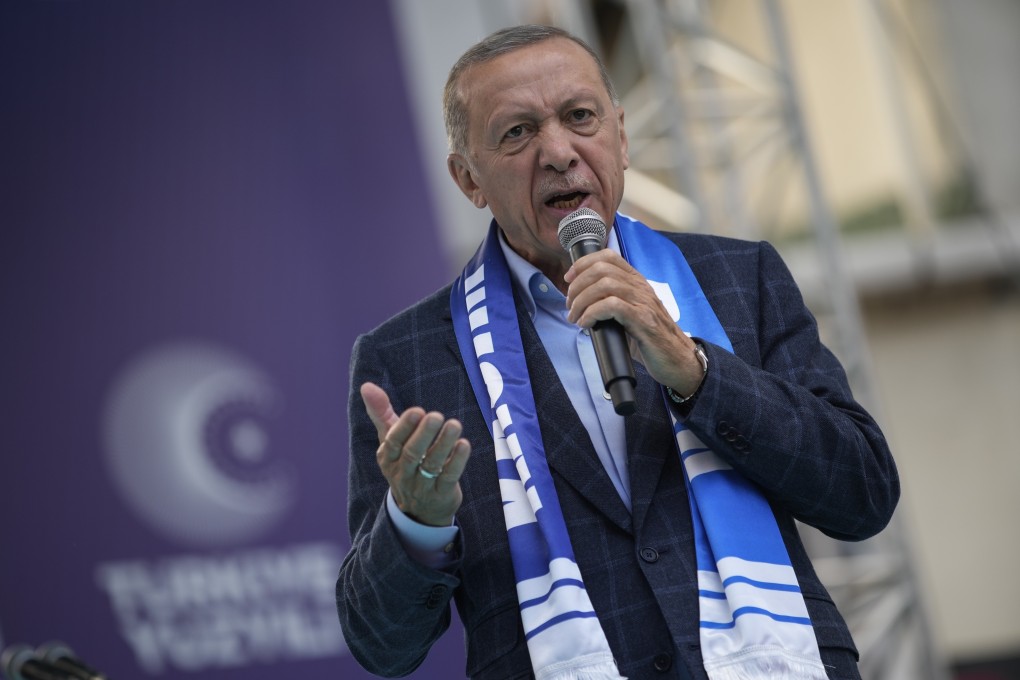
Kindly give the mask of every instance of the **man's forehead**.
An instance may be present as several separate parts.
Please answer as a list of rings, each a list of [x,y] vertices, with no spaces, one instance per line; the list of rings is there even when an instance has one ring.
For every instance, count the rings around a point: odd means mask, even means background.
[[[519,96],[526,99],[530,90],[541,89],[544,84],[555,81],[556,91],[552,95],[562,103],[572,100],[608,96],[597,63],[581,46],[566,38],[553,38],[539,43],[523,47],[472,67],[463,74],[460,85],[463,100],[470,109],[492,109],[497,100],[508,105]]]

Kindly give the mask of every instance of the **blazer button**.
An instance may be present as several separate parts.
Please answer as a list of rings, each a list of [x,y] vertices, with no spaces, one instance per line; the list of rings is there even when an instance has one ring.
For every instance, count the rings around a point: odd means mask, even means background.
[[[648,563],[655,563],[659,559],[659,555],[658,551],[653,548],[649,547],[645,547],[640,549],[639,554],[642,560]]]
[[[427,609],[435,609],[440,606],[447,591],[447,586],[440,584],[436,584],[431,589],[425,604]]]
[[[719,421],[716,430],[719,435],[725,437],[732,429],[730,425],[727,421]]]
[[[663,653],[655,656],[653,660],[653,667],[658,672],[663,673],[669,670],[672,666],[672,658],[670,654]]]

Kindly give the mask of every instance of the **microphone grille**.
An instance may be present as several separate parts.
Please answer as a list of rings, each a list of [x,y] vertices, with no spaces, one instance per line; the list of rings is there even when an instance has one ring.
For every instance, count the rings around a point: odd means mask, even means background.
[[[608,228],[598,213],[588,208],[579,208],[562,219],[558,227],[558,238],[563,248],[568,251],[577,241],[596,239],[604,246],[608,232]]]

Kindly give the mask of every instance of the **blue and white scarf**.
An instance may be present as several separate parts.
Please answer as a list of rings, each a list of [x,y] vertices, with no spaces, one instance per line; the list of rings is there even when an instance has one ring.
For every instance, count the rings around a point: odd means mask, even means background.
[[[621,678],[578,569],[545,455],[516,314],[510,274],[498,242],[498,228],[493,221],[487,237],[451,290],[451,307],[459,345],[480,409],[490,424],[524,631],[537,680],[617,680]],[[672,418],[678,451],[683,460],[695,534],[699,581],[701,647],[705,669],[712,680],[776,679],[825,680],[814,633],[792,565],[770,508],[760,491],[709,449],[682,422]],[[686,331],[732,352],[732,346],[681,252],[670,241],[636,221],[619,214],[614,225],[623,256],[646,277],[677,322],[682,314]]]

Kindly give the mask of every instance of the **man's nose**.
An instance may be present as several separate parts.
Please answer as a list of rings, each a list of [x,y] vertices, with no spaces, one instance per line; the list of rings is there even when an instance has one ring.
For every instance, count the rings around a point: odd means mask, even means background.
[[[572,133],[561,126],[551,126],[542,130],[540,134],[540,142],[539,162],[542,168],[554,169],[559,172],[564,172],[578,163],[579,156],[574,146]]]

